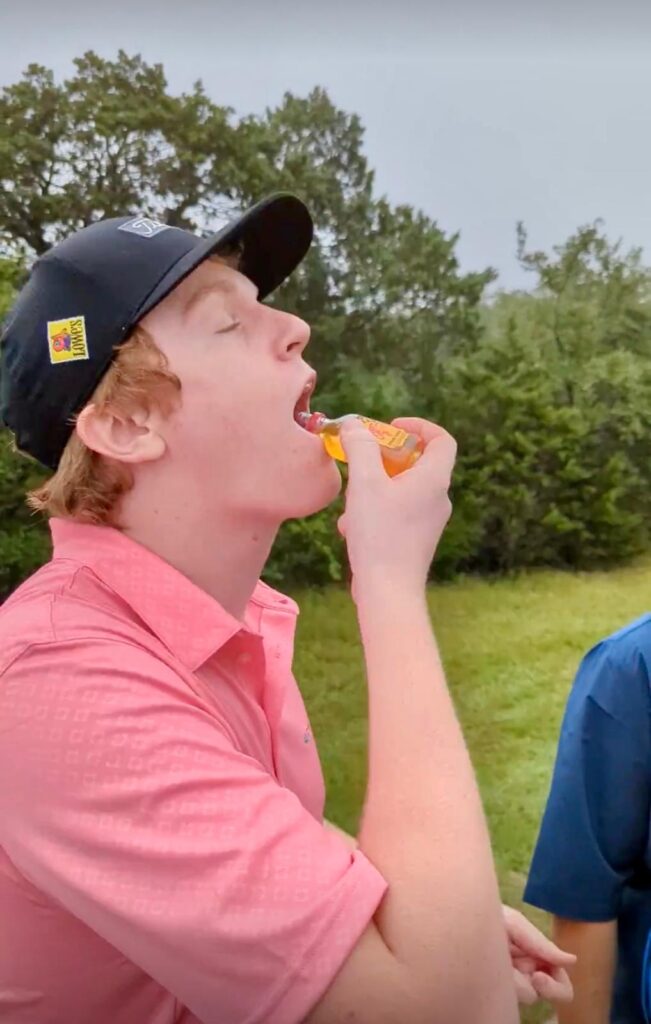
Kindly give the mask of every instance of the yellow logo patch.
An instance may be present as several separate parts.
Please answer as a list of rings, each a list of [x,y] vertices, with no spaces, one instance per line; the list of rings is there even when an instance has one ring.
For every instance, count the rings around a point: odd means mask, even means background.
[[[48,347],[51,362],[55,364],[77,360],[87,360],[89,356],[85,324],[85,319],[82,315],[61,320],[47,322]]]

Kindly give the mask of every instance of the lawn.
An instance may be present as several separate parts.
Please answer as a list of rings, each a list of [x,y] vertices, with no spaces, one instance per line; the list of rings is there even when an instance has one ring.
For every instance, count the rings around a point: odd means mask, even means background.
[[[604,635],[651,609],[651,560],[632,567],[606,573],[568,575],[555,572],[540,572],[493,582],[470,580],[430,588],[429,602],[447,673],[475,765],[488,816],[504,899],[517,906],[547,791],[560,722],[570,684],[582,654]],[[327,815],[344,829],[355,832],[365,787],[366,701],[362,660],[353,605],[345,590],[293,592],[301,607],[295,667],[318,740],[328,790]],[[538,1011],[522,1018],[531,1022],[546,1019]]]

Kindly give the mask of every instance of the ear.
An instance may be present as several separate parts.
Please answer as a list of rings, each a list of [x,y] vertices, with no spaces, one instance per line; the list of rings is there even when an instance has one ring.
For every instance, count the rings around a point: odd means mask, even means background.
[[[120,462],[134,464],[155,461],[162,457],[166,450],[166,442],[156,428],[155,418],[143,409],[137,409],[128,414],[120,413],[106,409],[100,412],[92,402],[84,408],[77,418],[76,425],[77,434],[86,447],[99,454]]]

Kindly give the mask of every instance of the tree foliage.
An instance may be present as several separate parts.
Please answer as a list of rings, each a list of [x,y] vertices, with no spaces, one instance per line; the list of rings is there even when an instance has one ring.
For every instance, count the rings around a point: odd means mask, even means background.
[[[648,271],[639,252],[611,242],[599,222],[583,227],[549,253],[529,250],[525,227],[518,225],[517,250],[522,266],[531,273],[532,290],[485,297],[495,272],[462,273],[456,253],[457,235],[447,235],[423,212],[376,197],[359,117],[337,108],[321,87],[300,98],[291,94],[259,116],[241,116],[207,96],[200,81],[180,96],[169,91],[163,68],[122,52],[112,61],[90,52],[76,60],[73,75],[58,83],[49,69],[31,64],[18,82],[0,91],[0,320],[29,263],[62,236],[99,217],[144,212],[201,233],[210,231],[217,220],[277,189],[301,194],[314,213],[318,233],[308,259],[272,300],[308,319],[313,330],[310,358],[321,373],[320,402],[333,415],[356,409],[386,419],[407,411],[443,422],[460,439],[454,514],[438,557],[438,573],[508,571],[528,565],[587,567],[629,557],[649,544],[649,449],[651,397],[651,309]],[[3,498],[0,520],[0,592],[9,588],[44,555],[44,534],[25,513],[20,495],[37,471],[13,455],[5,435],[0,448],[0,482]],[[305,522],[288,524],[282,532],[267,574],[272,581],[322,582],[346,578],[344,551],[334,528],[336,508]]]

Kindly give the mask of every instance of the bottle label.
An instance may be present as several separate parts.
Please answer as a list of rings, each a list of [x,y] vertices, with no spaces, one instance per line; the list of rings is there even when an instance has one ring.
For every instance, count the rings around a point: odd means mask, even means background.
[[[383,447],[391,449],[398,449],[403,447],[409,436],[408,432],[396,427],[373,420],[363,416],[358,417],[376,439]]]

